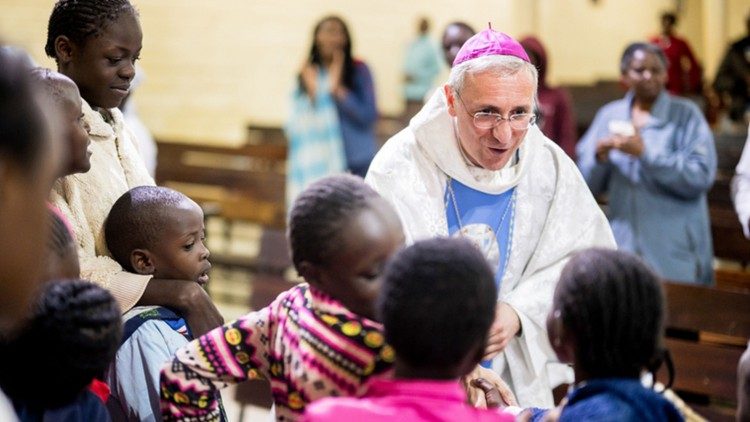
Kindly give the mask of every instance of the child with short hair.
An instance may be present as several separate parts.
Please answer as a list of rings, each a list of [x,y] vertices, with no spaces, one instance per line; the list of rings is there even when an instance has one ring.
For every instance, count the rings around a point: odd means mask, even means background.
[[[322,179],[312,184],[297,197],[289,216],[288,234],[294,266],[306,282],[279,295],[269,306],[209,332],[178,351],[174,360],[163,368],[161,378],[163,420],[212,420],[218,417],[216,402],[217,390],[252,378],[269,380],[278,420],[295,420],[302,415],[307,404],[322,397],[359,395],[372,378],[388,373],[393,361],[393,351],[384,341],[381,325],[373,320],[375,299],[381,284],[379,276],[387,260],[405,242],[399,219],[389,204],[359,178],[347,174]]]
[[[394,379],[375,379],[361,398],[325,398],[308,405],[304,421],[355,421],[359,422],[392,420],[405,421],[513,421],[515,416],[495,410],[477,409],[466,403],[466,396],[459,379],[473,370],[483,357],[489,328],[493,321],[497,295],[493,272],[480,251],[466,240],[458,238],[437,238],[418,242],[397,254],[385,269],[382,288],[378,301],[378,313],[384,325],[386,341],[395,349]]]
[[[162,280],[180,280],[184,283],[196,283],[202,286],[208,282],[211,265],[208,260],[210,253],[205,244],[204,216],[200,207],[185,195],[169,188],[150,186],[139,186],[125,193],[114,204],[104,225],[105,238],[113,258],[126,270],[136,274],[151,275],[155,278],[151,283],[158,283]],[[121,345],[106,377],[112,393],[108,406],[115,420],[161,420],[159,405],[159,372],[163,364],[172,358],[177,350],[192,339],[182,316],[166,307],[136,306],[123,315],[124,333]]]
[[[128,94],[142,46],[142,32],[136,10],[128,0],[57,0],[49,19],[45,52],[56,61],[58,71],[71,79],[78,86],[82,99],[83,120],[90,126],[91,169],[87,173],[70,175],[61,179],[54,187],[52,201],[63,213],[75,231],[78,244],[82,277],[98,283],[111,291],[125,312],[137,304],[146,305],[167,305],[181,312],[196,333],[202,333],[221,324],[222,318],[203,289],[195,283],[184,283],[179,280],[162,280],[158,283],[149,283],[153,276],[130,273],[109,257],[102,232],[105,219],[114,202],[124,193],[133,187],[154,184],[135,145],[132,134],[117,107]]]
[[[91,166],[90,159],[91,155],[89,134],[90,128],[84,117],[82,109],[82,100],[77,85],[68,77],[60,73],[44,68],[36,68],[31,71],[33,77],[42,88],[48,102],[52,103],[58,109],[64,128],[64,139],[68,144],[66,149],[68,152],[67,159],[62,167],[62,176],[88,172]]]
[[[641,384],[640,375],[646,370],[656,370],[663,354],[662,347],[664,324],[664,297],[658,277],[636,256],[620,251],[593,248],[583,251],[572,257],[563,269],[554,294],[553,303],[547,322],[550,343],[561,362],[572,363],[575,374],[575,382],[559,412],[559,421],[602,420],[635,421],[682,421],[683,417],[666,398]],[[543,414],[537,413],[533,420],[539,420]]]
[[[12,400],[21,421],[55,420],[78,421],[109,421],[109,416],[102,402],[87,387],[95,377],[101,376],[114,356],[121,334],[120,314],[118,305],[110,293],[97,285],[83,280],[52,281],[44,286],[32,310],[32,317],[17,337],[0,342],[0,385]]]

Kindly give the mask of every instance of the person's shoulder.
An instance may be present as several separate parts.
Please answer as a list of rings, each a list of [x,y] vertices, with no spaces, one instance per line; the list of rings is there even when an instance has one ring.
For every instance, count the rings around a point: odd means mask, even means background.
[[[363,69],[368,69],[368,66],[365,61],[359,58],[352,58],[353,66],[354,64],[355,69],[360,69],[365,68]]]
[[[706,120],[703,113],[696,103],[689,99],[682,97],[676,96],[666,93],[668,99],[670,118],[681,118]]]
[[[413,133],[409,127],[406,127],[387,140],[376,154],[371,163],[368,173],[376,174],[395,170],[404,166],[412,165],[414,163],[413,158],[416,148],[416,140]]]
[[[619,98],[608,102],[605,104],[598,110],[597,114],[602,113],[606,113],[619,112],[629,107],[629,102],[624,98]]]
[[[303,307],[306,302],[306,297],[309,287],[308,283],[300,283],[278,294],[278,295],[268,306],[262,309],[269,312],[273,316],[281,313],[286,312],[290,309],[295,309],[302,305]]]

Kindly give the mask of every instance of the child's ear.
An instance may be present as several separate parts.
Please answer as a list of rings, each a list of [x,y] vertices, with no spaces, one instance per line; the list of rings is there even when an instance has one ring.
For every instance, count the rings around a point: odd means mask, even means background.
[[[571,334],[567,331],[562,323],[562,318],[558,315],[553,315],[548,324],[548,335],[550,343],[560,362],[565,363],[574,363],[575,354],[574,347],[575,341],[571,338]]]
[[[72,60],[74,53],[75,46],[67,36],[61,35],[56,38],[54,42],[55,54],[57,59],[59,63],[63,64],[68,63]]]
[[[149,251],[144,249],[134,249],[130,257],[131,265],[137,274],[145,275],[149,275],[155,272],[154,264]]]
[[[318,287],[322,285],[321,278],[319,267],[313,264],[308,261],[301,261],[297,266],[297,270],[300,276],[309,284]]]

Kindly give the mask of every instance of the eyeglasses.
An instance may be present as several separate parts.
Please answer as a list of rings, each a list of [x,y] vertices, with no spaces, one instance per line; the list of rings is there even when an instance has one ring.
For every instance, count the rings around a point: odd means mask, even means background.
[[[499,114],[495,113],[482,112],[470,113],[458,92],[456,90],[456,95],[463,106],[464,109],[468,115],[473,117],[473,122],[476,127],[480,129],[491,129],[497,126],[504,120],[508,121],[510,126],[514,130],[525,130],[527,129],[536,122],[537,116],[533,113],[521,113],[513,114],[506,118]]]

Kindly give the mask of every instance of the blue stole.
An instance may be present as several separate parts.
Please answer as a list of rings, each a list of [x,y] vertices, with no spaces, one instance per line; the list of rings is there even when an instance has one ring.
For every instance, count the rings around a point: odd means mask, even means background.
[[[507,253],[510,249],[512,240],[510,236],[513,217],[513,204],[510,203],[513,198],[515,187],[496,195],[484,193],[473,189],[451,178],[451,183],[461,221],[465,232],[469,231],[469,238],[477,243],[485,256],[494,268],[496,286],[499,292],[503,275],[508,258]],[[455,208],[448,188],[446,186],[445,198],[448,233],[452,236],[456,236],[460,228]],[[496,230],[495,247],[489,244],[493,239]],[[498,264],[493,265],[493,254]],[[499,252],[499,259],[492,252]]]
[[[464,233],[459,235],[460,225],[453,199],[447,185],[444,196],[446,207],[446,215],[448,226],[448,233],[452,236],[462,235],[478,245],[483,254],[495,271],[495,284],[499,293],[502,278],[504,274],[512,241],[511,235],[514,216],[514,195],[515,187],[496,195],[484,193],[473,189],[451,178],[450,185],[455,196],[455,201],[463,228]],[[486,368],[491,368],[491,361],[482,361],[481,365]]]

